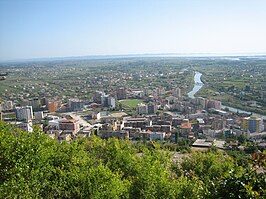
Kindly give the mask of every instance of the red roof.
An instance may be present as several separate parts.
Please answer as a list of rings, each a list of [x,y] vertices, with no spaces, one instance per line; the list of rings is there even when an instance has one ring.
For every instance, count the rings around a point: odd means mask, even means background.
[[[192,125],[191,127],[191,123],[182,123],[180,128],[187,129],[191,129]]]

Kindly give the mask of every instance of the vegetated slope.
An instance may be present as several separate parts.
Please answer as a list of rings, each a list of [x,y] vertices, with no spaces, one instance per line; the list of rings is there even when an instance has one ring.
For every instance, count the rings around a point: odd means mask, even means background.
[[[50,138],[36,128],[33,133],[26,133],[0,121],[0,198],[183,198],[262,198],[266,196],[265,174],[258,174],[253,168],[260,166],[265,172],[265,162],[263,162],[263,154],[256,159],[257,163],[244,168],[239,166],[233,158],[223,153],[211,151],[202,153],[193,153],[179,164],[171,161],[170,153],[162,149],[155,143],[133,145],[128,141],[115,139],[103,140],[94,136],[89,139],[77,139],[69,143],[60,143]]]

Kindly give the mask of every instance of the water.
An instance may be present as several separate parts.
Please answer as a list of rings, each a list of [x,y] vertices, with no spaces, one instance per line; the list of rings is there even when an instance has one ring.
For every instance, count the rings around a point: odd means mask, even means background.
[[[202,73],[196,71],[194,77],[194,86],[192,90],[188,93],[188,97],[193,98],[195,98],[195,96],[194,96],[202,87],[204,85],[202,81],[201,80]]]
[[[196,97],[194,95],[202,88],[204,84],[201,80],[202,73],[196,71],[194,77],[194,86],[192,90],[188,93],[188,97],[189,97],[193,99]],[[266,116],[265,116],[258,114],[249,112],[239,109],[238,109],[231,107],[222,105],[221,108],[223,109],[227,107],[228,108],[230,112],[250,114],[260,117],[266,118]]]

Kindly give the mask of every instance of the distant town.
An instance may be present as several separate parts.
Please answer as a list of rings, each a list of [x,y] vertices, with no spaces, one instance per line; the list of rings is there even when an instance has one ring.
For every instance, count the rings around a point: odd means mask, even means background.
[[[1,97],[0,111],[2,120],[26,131],[32,132],[34,127],[38,127],[51,137],[60,141],[70,141],[78,137],[88,137],[95,135],[105,139],[113,137],[135,141],[155,141],[177,143],[185,141],[195,148],[209,148],[214,146],[221,149],[235,146],[239,147],[238,138],[243,137],[265,148],[266,126],[266,117],[258,113],[266,113],[258,110],[265,110],[265,69],[266,59],[259,59],[242,57],[237,59],[189,58],[138,58],[97,60],[51,61],[20,63],[7,63],[0,66],[2,79],[0,83]],[[236,69],[229,65],[236,65],[245,72],[241,75],[245,82],[242,92],[239,86],[241,77],[236,84],[229,85],[221,91],[221,85],[229,79],[222,73],[214,78],[215,67],[227,67],[227,74]],[[249,61],[258,63],[256,68],[252,69],[254,74],[242,75],[249,72],[245,68],[249,65]],[[258,100],[244,99],[248,94],[257,89]],[[241,100],[242,106],[231,107],[234,99]],[[215,91],[215,95],[208,93],[211,89]],[[252,78],[252,83],[248,83],[248,78]],[[258,84],[258,78],[263,78]],[[238,98],[241,94],[242,98]]]

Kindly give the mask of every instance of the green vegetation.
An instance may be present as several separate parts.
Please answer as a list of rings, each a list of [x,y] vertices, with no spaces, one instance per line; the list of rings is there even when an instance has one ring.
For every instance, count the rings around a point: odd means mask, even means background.
[[[266,190],[265,174],[256,172],[260,169],[265,171],[265,152],[255,155],[248,166],[242,167],[231,157],[222,152],[213,151],[192,153],[184,158],[181,162],[172,162],[170,153],[166,150],[162,150],[156,143],[135,147],[128,141],[115,139],[103,140],[94,136],[89,139],[77,139],[69,143],[65,142],[60,143],[50,138],[38,129],[35,129],[33,133],[26,133],[0,121],[0,198],[265,198]]]
[[[199,96],[214,99],[222,101],[224,105],[231,106],[235,108],[242,109],[247,111],[261,114],[266,115],[266,95],[265,84],[266,80],[265,77],[266,71],[265,64],[265,60],[261,59],[250,59],[242,57],[238,60],[234,60],[218,59],[214,61],[212,60],[206,60],[201,64],[197,66],[193,66],[194,69],[199,71],[203,73],[202,77],[205,84],[201,90],[195,95]],[[249,102],[251,101],[255,101],[255,104]]]
[[[141,103],[144,103],[144,101],[139,99],[128,99],[126,100],[120,100],[119,103],[121,103],[123,105],[128,107],[132,109],[136,109],[136,106]]]

